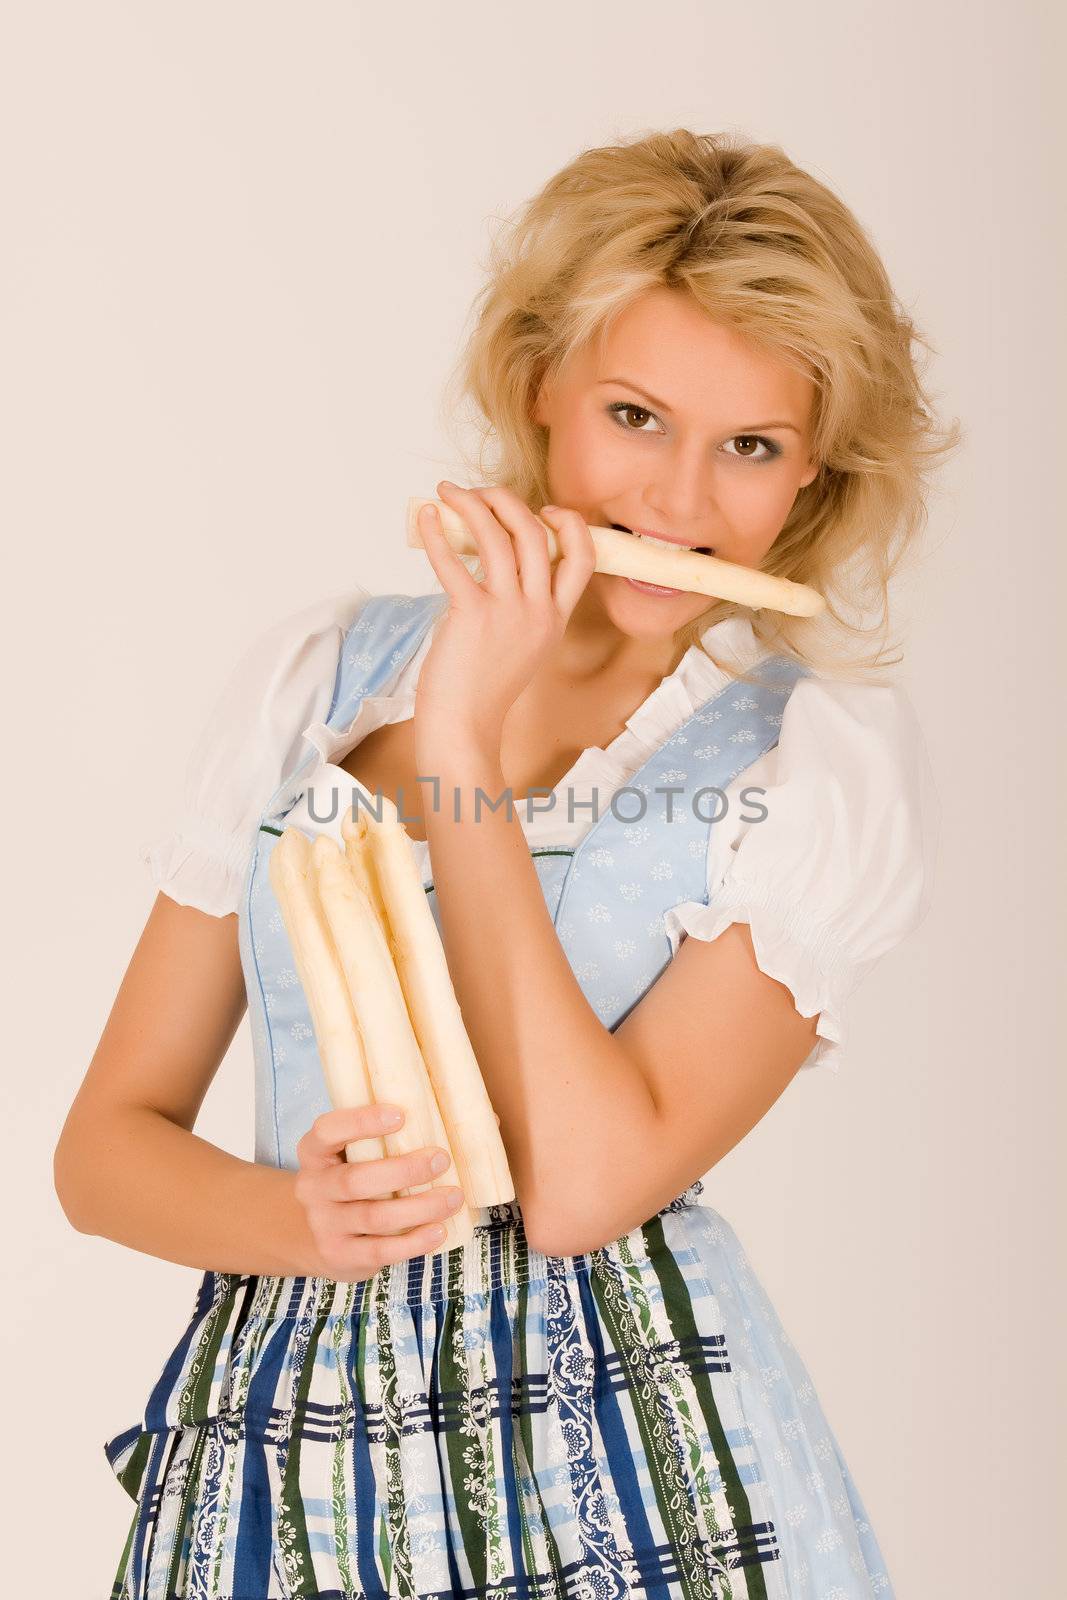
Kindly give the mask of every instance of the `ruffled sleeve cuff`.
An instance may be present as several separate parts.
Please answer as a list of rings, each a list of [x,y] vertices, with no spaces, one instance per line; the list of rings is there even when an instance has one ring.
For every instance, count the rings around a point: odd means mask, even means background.
[[[305,753],[309,726],[318,726],[329,713],[341,646],[348,628],[370,596],[369,591],[354,585],[289,615],[260,633],[237,661],[216,699],[188,758],[182,803],[172,829],[143,844],[138,852],[158,890],[177,902],[219,916],[237,912],[262,810],[276,789]]]
[[[766,886],[744,881],[735,875],[721,885],[711,905],[689,900],[666,911],[664,923],[674,957],[683,934],[711,942],[734,922],[745,922],[750,928],[754,952],[759,969],[791,990],[798,1013],[805,1017],[817,1016],[817,1044],[802,1064],[802,1069],[825,1067],[838,1073],[845,1040],[845,1002],[854,979],[848,958],[827,929],[797,906],[783,905]]]
[[[229,835],[205,818],[186,818],[179,828],[146,843],[139,849],[139,859],[147,866],[151,883],[179,905],[195,907],[217,917],[238,911],[251,842],[250,838]]]
[[[818,1044],[802,1065],[841,1068],[845,1010],[854,990],[880,959],[918,925],[929,907],[941,809],[921,730],[905,692],[896,686],[807,678],[798,682],[786,704],[773,762],[764,776],[765,816],[757,823],[716,823],[710,834],[706,903],[684,902],[665,913],[664,923],[674,954],[682,932],[711,942],[735,920],[748,923],[759,968],[791,991],[799,1014],[816,1018]]]

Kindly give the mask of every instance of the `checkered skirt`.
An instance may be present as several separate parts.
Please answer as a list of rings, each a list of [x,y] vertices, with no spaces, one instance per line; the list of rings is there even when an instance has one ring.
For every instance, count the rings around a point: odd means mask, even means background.
[[[553,1258],[528,1247],[517,1202],[485,1210],[472,1240],[461,1249],[386,1266],[363,1283],[205,1272],[188,1327],[163,1368],[140,1421],[104,1444],[108,1462],[135,1505],[111,1600],[242,1600],[521,1597],[685,1597],[689,1600],[893,1600],[883,1556],[812,1383],[730,1225],[714,1209],[682,1197],[640,1228],[587,1255]]]

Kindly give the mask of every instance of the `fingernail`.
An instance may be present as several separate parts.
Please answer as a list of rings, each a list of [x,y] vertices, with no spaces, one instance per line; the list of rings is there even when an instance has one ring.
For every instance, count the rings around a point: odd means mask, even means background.
[[[403,1120],[403,1114],[395,1108],[383,1108],[381,1112],[381,1126],[384,1128],[395,1128],[400,1126]]]
[[[444,1172],[450,1163],[450,1158],[447,1153],[439,1152],[431,1158],[430,1165],[430,1169],[435,1175]]]

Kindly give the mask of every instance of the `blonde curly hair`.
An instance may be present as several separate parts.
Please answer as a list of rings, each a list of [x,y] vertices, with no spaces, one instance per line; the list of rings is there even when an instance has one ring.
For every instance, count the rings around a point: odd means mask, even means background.
[[[959,422],[939,428],[918,372],[913,347],[933,349],[896,297],[876,248],[852,212],[829,188],[793,163],[779,146],[750,143],[728,133],[653,132],[582,152],[498,228],[491,240],[487,280],[471,308],[472,326],[444,395],[450,427],[475,408],[476,460],[456,441],[472,481],[506,483],[535,511],[550,498],[546,472],[548,430],[531,419],[537,388],[638,296],[657,286],[685,288],[708,314],[806,375],[815,383],[811,440],[820,471],[798,494],[762,569],[821,590],[828,607],[819,619],[799,619],[719,600],[677,633],[679,656],[712,624],[737,613],[747,617],[761,646],[787,651],[822,671],[841,667],[843,633],[863,637],[888,630],[889,582],[927,524],[927,477],[961,439]],[[847,621],[842,609],[851,604],[861,613],[877,603],[880,614],[872,629]],[[891,665],[877,648],[848,662],[850,669]]]

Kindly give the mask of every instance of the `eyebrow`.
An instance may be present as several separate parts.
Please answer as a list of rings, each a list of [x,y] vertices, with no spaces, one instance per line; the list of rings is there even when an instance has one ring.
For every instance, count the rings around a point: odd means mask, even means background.
[[[630,388],[651,402],[658,409],[670,415],[672,410],[666,403],[658,399],[631,380],[621,377],[614,377],[600,380],[598,386],[615,384]],[[801,430],[793,423],[786,421],[776,421],[744,426],[736,431],[746,433],[777,429],[789,429],[799,434]]]

